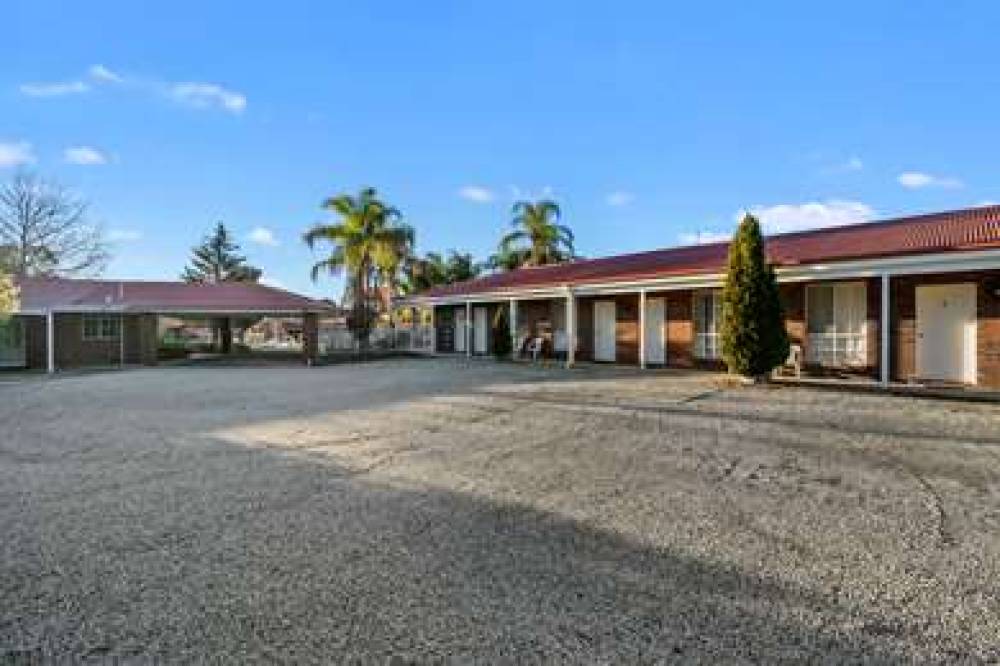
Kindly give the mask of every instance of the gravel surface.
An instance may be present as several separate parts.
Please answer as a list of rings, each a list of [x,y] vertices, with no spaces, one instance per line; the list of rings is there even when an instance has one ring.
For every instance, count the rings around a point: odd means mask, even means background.
[[[168,368],[0,382],[0,663],[40,658],[307,663],[452,659],[459,662],[720,663],[800,662],[976,663],[1000,661],[1000,407],[788,388],[726,388],[712,375],[599,368],[560,370],[443,359],[386,361],[324,368]]]

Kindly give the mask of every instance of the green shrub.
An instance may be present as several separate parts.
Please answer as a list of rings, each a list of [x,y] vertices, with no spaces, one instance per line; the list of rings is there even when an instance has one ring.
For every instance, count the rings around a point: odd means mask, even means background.
[[[492,346],[494,356],[499,359],[511,357],[513,345],[510,333],[508,316],[506,307],[499,307],[493,319],[492,330]]]
[[[785,327],[783,310],[773,268],[767,263],[764,244],[758,220],[748,213],[740,223],[729,249],[728,268],[723,294],[721,341],[723,358],[730,372],[752,378],[761,378],[788,358],[789,343]]]

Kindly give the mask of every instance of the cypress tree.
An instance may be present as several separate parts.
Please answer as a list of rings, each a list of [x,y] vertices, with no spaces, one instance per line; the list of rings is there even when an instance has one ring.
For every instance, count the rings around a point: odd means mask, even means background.
[[[773,268],[767,263],[764,244],[758,219],[747,213],[742,220],[730,245],[728,259],[728,269],[723,294],[721,331],[722,355],[730,372],[759,380],[766,377],[767,373],[785,361],[789,352],[789,343],[785,327],[783,309]]]
[[[499,359],[508,358],[512,352],[513,342],[510,334],[507,307],[501,306],[497,310],[493,320],[492,329],[492,350],[495,357]]]

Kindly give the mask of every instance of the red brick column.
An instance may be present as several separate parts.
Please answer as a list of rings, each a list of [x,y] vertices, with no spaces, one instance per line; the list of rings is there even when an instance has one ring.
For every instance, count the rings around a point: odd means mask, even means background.
[[[304,361],[308,365],[313,365],[318,359],[319,354],[318,335],[318,315],[315,313],[304,313],[303,318],[302,344]]]

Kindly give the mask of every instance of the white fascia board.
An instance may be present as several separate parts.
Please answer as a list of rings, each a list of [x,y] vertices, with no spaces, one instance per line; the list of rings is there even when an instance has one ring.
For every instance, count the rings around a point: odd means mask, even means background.
[[[894,276],[989,270],[1000,270],[1000,248],[985,250],[888,257],[876,259],[812,264],[777,268],[775,272],[779,283],[876,277],[886,274]],[[428,298],[418,296],[407,299],[409,303],[425,306],[459,304],[467,302],[519,299],[564,298],[568,291],[581,296],[637,292],[640,288],[652,291],[713,288],[721,286],[724,280],[724,274],[699,274],[635,280],[580,284],[571,286],[561,285],[521,290],[507,290]]]
[[[332,311],[313,309],[283,310],[269,310],[265,309],[257,310],[244,309],[232,310],[221,309],[203,310],[166,309],[156,308],[130,308],[127,312],[139,314],[150,314],[184,316],[209,316],[224,315],[235,316],[239,315],[248,316],[300,316],[304,314],[317,314],[321,315]]]
[[[99,314],[103,313],[120,314],[149,314],[187,316],[243,315],[248,316],[300,316],[305,313],[321,315],[332,311],[317,309],[279,310],[192,310],[131,307],[124,308],[120,307],[68,306],[58,306],[53,308],[43,309],[21,310],[11,313],[15,315],[39,315],[44,316],[50,311],[56,314]]]

